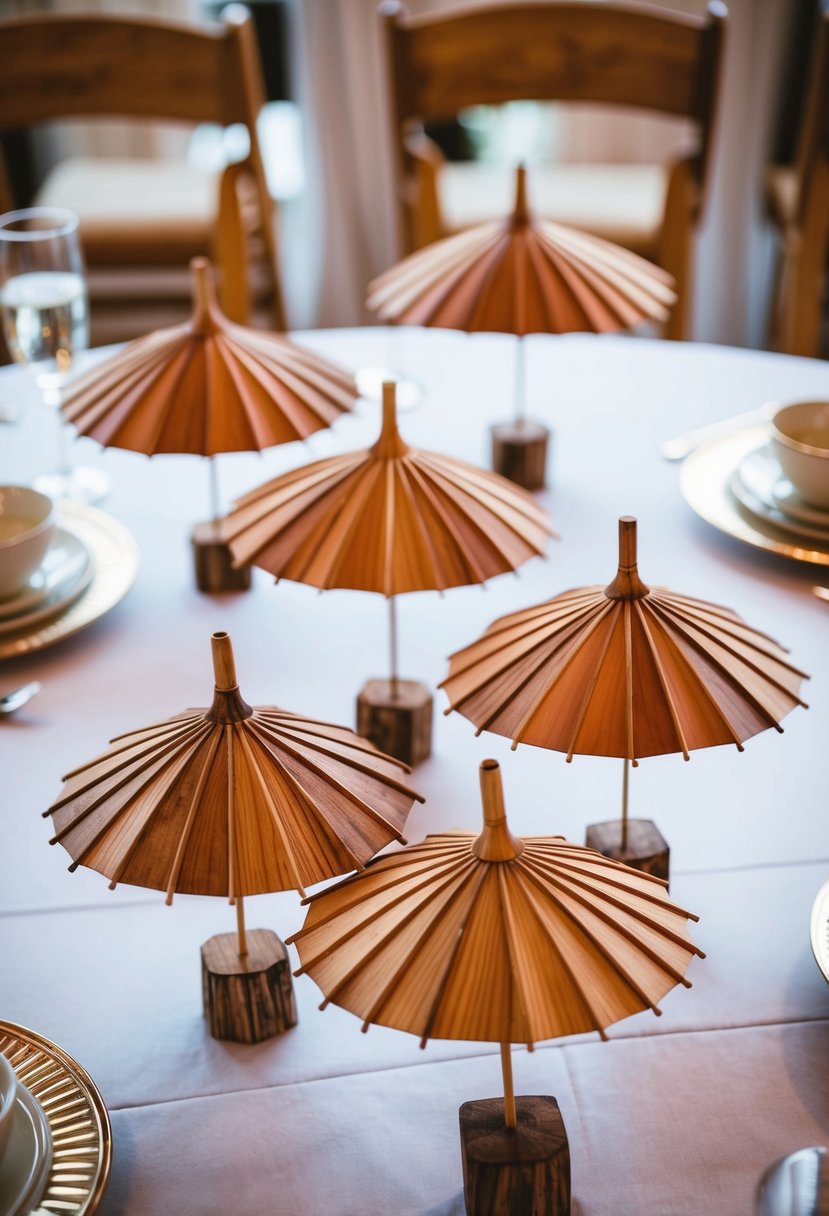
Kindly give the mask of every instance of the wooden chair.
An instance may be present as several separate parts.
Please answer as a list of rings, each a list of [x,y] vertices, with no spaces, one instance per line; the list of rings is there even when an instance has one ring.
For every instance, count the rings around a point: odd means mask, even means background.
[[[694,153],[666,167],[648,167],[651,176],[644,178],[655,219],[648,231],[619,242],[670,270],[677,282],[679,299],[665,336],[684,337],[688,326],[694,233],[703,212],[711,157],[712,134],[726,14],[724,4],[710,3],[707,18],[686,16],[644,5],[630,7],[613,3],[513,3],[409,17],[398,2],[382,4],[388,44],[401,221],[406,248],[410,251],[451,232],[451,179],[461,180],[465,166],[449,166],[425,131],[425,124],[450,118],[471,105],[497,105],[512,100],[590,101],[690,119],[696,137]],[[619,222],[595,216],[580,225],[600,236],[620,240]],[[553,180],[555,190],[569,190],[565,177],[570,166],[560,166]],[[565,218],[541,204],[537,210],[551,218]]]
[[[796,355],[816,356],[821,353],[821,331],[824,287],[829,246],[829,12],[819,17],[794,165],[772,165],[767,172],[765,185],[767,209],[779,239],[779,251],[770,330],[770,345],[773,350]]]
[[[245,124],[251,147],[245,160],[230,166],[200,189],[177,165],[160,162],[63,162],[44,184],[36,200],[40,205],[63,205],[79,212],[84,250],[89,270],[94,334],[96,284],[116,309],[119,291],[133,311],[141,295],[155,311],[145,329],[161,323],[163,300],[183,273],[186,302],[189,298],[187,263],[194,254],[207,253],[218,267],[221,305],[227,316],[244,323],[249,319],[254,271],[260,275],[270,322],[283,329],[285,320],[278,274],[273,208],[257,139],[256,119],[265,98],[253,23],[247,10],[237,4],[224,11],[222,24],[187,25],[140,18],[46,15],[0,21],[3,70],[0,74],[0,129],[22,129],[60,118],[114,117],[184,123]],[[6,210],[13,200],[2,196],[5,173],[0,164],[0,202]],[[98,341],[128,335],[104,330]],[[190,189],[192,206],[183,198]]]

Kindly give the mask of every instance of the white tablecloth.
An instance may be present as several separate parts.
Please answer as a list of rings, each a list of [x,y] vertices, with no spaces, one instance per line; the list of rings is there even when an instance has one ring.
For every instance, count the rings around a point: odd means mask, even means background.
[[[102,1210],[109,1216],[267,1216],[446,1216],[463,1211],[457,1117],[460,1101],[501,1092],[496,1046],[432,1042],[424,1053],[410,1036],[376,1027],[363,1037],[357,1020],[334,1007],[318,1013],[319,992],[306,976],[294,981],[301,1019],[295,1031],[253,1048],[213,1041],[201,1016],[198,947],[209,935],[233,928],[233,913],[222,901],[179,897],[171,910],[156,893],[119,887],[84,869],[72,875],[40,812],[55,798],[64,772],[103,750],[110,737],[211,698],[210,632],[227,628],[234,641],[242,691],[252,704],[274,703],[332,721],[353,722],[354,696],[367,677],[387,674],[386,613],[381,598],[344,591],[324,595],[256,573],[252,593],[210,598],[194,591],[189,550],[189,527],[208,513],[207,471],[196,458],[145,458],[80,442],[76,454],[112,473],[109,510],[135,533],[143,555],[138,581],[124,602],[97,625],[50,651],[0,664],[0,690],[37,677],[45,689],[24,711],[0,723],[0,1016],[33,1027],[64,1045],[95,1077],[113,1114],[114,1173]],[[640,571],[645,580],[728,605],[791,648],[793,660],[812,674],[803,709],[745,746],[643,761],[631,778],[632,814],[654,818],[672,847],[672,897],[702,917],[693,935],[709,956],[691,964],[692,991],[676,990],[663,1001],[664,1017],[641,1014],[611,1029],[608,1045],[587,1036],[514,1053],[517,1092],[554,1093],[565,1116],[573,1158],[573,1211],[588,1216],[734,1216],[751,1213],[755,1181],[774,1157],[829,1138],[829,994],[807,944],[810,905],[828,870],[829,607],[810,594],[821,572],[752,551],[698,521],[679,496],[677,467],[660,459],[659,443],[676,432],[783,398],[829,395],[829,369],[823,363],[713,347],[575,336],[527,340],[529,412],[554,427],[551,490],[542,496],[560,534],[548,557],[486,587],[404,596],[398,606],[402,672],[436,685],[453,650],[474,639],[494,617],[574,586],[610,581],[615,569],[617,516],[634,513],[640,521]],[[586,825],[619,812],[621,762],[543,752],[475,733],[436,693],[434,754],[411,778],[428,801],[410,816],[406,836],[479,823],[477,765],[489,754],[501,759],[511,825],[517,833],[558,832],[582,841]],[[303,335],[308,344],[355,367],[386,360],[423,382],[423,404],[400,418],[406,440],[486,463],[488,424],[511,414],[513,339],[434,332],[361,330]],[[364,445],[377,434],[377,408],[366,404],[327,433],[265,455],[220,458],[220,477],[226,499],[304,460]],[[50,462],[53,424],[20,370],[0,372],[0,400],[25,399],[24,421],[0,428],[0,482],[24,481]],[[289,893],[249,900],[248,923],[288,935],[302,924],[299,898]]]

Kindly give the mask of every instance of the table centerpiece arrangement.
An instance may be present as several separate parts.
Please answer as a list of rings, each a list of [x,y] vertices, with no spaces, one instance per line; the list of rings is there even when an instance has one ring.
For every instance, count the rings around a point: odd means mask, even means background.
[[[436,242],[412,254],[370,283],[367,305],[383,321],[403,325],[433,326],[475,332],[511,333],[517,336],[515,360],[515,410],[513,420],[492,427],[492,464],[494,469],[530,491],[545,486],[548,428],[526,417],[525,336],[532,333],[612,332],[630,328],[644,321],[664,322],[676,298],[671,276],[645,259],[611,243],[562,224],[533,217],[527,204],[526,169],[519,165],[516,175],[516,196],[513,211],[506,219],[489,221],[461,233]]]
[[[350,410],[358,394],[352,375],[283,336],[241,326],[226,319],[217,305],[208,259],[201,257],[192,259],[193,315],[189,321],[153,332],[134,341],[75,380],[67,390],[62,403],[63,415],[78,431],[102,444],[150,455],[165,453],[194,454],[209,457],[212,520],[197,524],[192,535],[197,587],[208,592],[243,590],[250,586],[250,569],[233,566],[216,524],[222,513],[215,456],[221,453],[256,451],[306,438]]]
[[[259,565],[279,579],[286,578],[323,589],[346,588],[383,594],[389,607],[391,668],[389,680],[370,679],[358,696],[358,730],[385,750],[414,766],[431,753],[432,694],[424,684],[398,677],[395,596],[412,591],[435,590],[480,583],[498,574],[513,571],[530,558],[541,554],[552,530],[547,515],[530,496],[501,477],[447,456],[409,447],[397,428],[395,383],[386,382],[383,391],[383,416],[380,436],[372,447],[318,461],[281,475],[239,499],[221,526],[236,563]]]
[[[589,826],[586,844],[627,863],[668,880],[669,848],[653,821],[627,818],[629,765],[637,766],[640,757],[680,752],[689,761],[691,750],[731,743],[741,752],[745,741],[770,727],[782,733],[780,719],[797,706],[805,706],[798,693],[806,674],[792,665],[776,641],[746,625],[733,610],[642,583],[638,573],[635,518],[619,519],[619,564],[612,583],[565,591],[547,602],[498,618],[479,639],[451,656],[448,676],[442,683],[453,709],[469,719],[477,729],[511,737],[513,747],[525,743],[565,753],[568,763],[576,754],[620,757],[624,759],[622,818]]]
[[[210,708],[189,710],[164,721],[113,739],[109,751],[68,774],[60,796],[45,813],[53,818],[55,833],[50,843],[61,843],[73,859],[70,871],[82,864],[109,877],[111,890],[120,882],[164,891],[169,905],[175,893],[222,896],[236,906],[237,932],[212,937],[202,947],[204,1007],[213,1037],[253,1043],[274,1036],[297,1023],[286,947],[272,930],[245,930],[244,896],[295,889],[304,896],[305,887],[361,867],[390,841],[405,842],[401,832],[412,803],[423,799],[401,781],[408,768],[349,730],[270,706],[252,708],[240,697],[230,637],[220,631],[211,636],[216,691]]]
[[[326,998],[362,1018],[364,1032],[374,1023],[418,1034],[423,1048],[430,1037],[499,1043],[505,1097],[463,1103],[460,1122],[466,1204],[470,1216],[507,1216],[518,1211],[570,1216],[570,1172],[567,1133],[554,1096],[514,1096],[510,1045],[596,1030],[604,1039],[606,1026],[647,1008],[659,1014],[658,1002],[677,984],[691,987],[684,974],[694,955],[704,956],[688,937],[686,921],[699,919],[668,900],[664,882],[557,836],[517,838],[508,830],[498,761],[486,760],[479,766],[484,824],[481,834],[459,831],[430,835],[421,843],[377,859],[363,872],[311,897],[306,924],[292,937],[302,964],[296,974],[310,974]]]

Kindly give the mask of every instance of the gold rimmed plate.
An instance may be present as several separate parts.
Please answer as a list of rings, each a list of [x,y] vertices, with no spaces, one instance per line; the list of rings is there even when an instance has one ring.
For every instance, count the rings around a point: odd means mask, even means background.
[[[813,538],[799,538],[748,510],[735,496],[731,488],[732,477],[744,459],[768,440],[768,425],[763,424],[743,428],[708,441],[686,458],[680,474],[680,486],[685,500],[698,515],[720,531],[754,547],[805,563],[829,566],[829,536],[824,542]]]
[[[59,508],[59,521],[61,528],[74,534],[89,551],[92,576],[83,593],[60,612],[0,636],[0,659],[15,657],[45,648],[86,628],[114,607],[124,596],[134,581],[138,570],[139,554],[136,541],[125,527],[106,513],[86,505],[62,501]]]
[[[98,1207],[107,1183],[111,1166],[112,1136],[108,1113],[100,1092],[83,1068],[58,1046],[37,1033],[12,1023],[0,1021],[0,1050],[10,1061],[20,1083],[35,1101],[45,1117],[51,1142],[51,1159],[37,1193],[30,1191],[22,1208],[17,1209],[21,1216],[29,1211],[56,1216],[90,1216]]]

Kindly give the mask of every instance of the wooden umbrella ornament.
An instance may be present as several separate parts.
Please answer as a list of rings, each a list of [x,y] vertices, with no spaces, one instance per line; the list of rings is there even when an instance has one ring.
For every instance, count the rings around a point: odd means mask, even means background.
[[[197,584],[204,591],[244,590],[250,583],[250,569],[233,567],[216,527],[221,512],[215,456],[220,453],[261,450],[308,437],[350,410],[358,394],[352,375],[282,336],[235,325],[222,314],[216,301],[208,259],[201,257],[192,259],[193,315],[188,322],[154,332],[133,342],[71,383],[61,406],[66,420],[101,444],[151,455],[165,453],[194,454],[209,457],[212,520],[197,525],[193,534]]]
[[[237,563],[259,565],[279,579],[286,578],[323,589],[344,588],[376,592],[388,597],[391,665],[389,680],[369,680],[358,698],[358,730],[384,749],[413,765],[430,755],[432,695],[423,684],[398,677],[395,596],[411,591],[438,590],[478,583],[512,570],[543,550],[551,529],[546,513],[526,494],[503,479],[453,458],[408,447],[397,429],[395,383],[384,383],[382,430],[376,443],[370,448],[315,462],[280,476],[239,499],[221,529]]]
[[[526,169],[519,165],[516,176],[516,199],[512,214],[504,220],[489,221],[413,253],[370,284],[367,306],[385,321],[405,325],[432,326],[474,332],[500,332],[516,334],[514,420],[492,427],[493,468],[529,490],[544,487],[548,429],[525,417],[524,336],[531,333],[611,332],[630,328],[644,321],[664,322],[676,298],[671,276],[646,260],[615,245],[562,224],[533,218],[527,204]]]
[[[628,775],[641,757],[678,752],[689,760],[691,750],[731,743],[742,752],[745,740],[771,727],[782,733],[781,718],[803,702],[798,694],[805,674],[791,664],[779,644],[750,627],[729,609],[644,584],[638,574],[635,519],[623,516],[619,522],[619,562],[617,575],[608,587],[594,586],[567,591],[547,602],[497,619],[478,641],[452,655],[448,677],[442,683],[451,704],[478,728],[513,738],[513,747],[525,743],[565,753],[569,763],[575,754],[611,756],[624,758],[622,818],[588,827],[587,842],[607,854],[668,878],[668,847],[651,820],[628,820]]]
[[[308,973],[326,998],[362,1018],[364,1031],[373,1023],[419,1035],[422,1047],[430,1037],[500,1043],[505,1097],[463,1104],[460,1111],[467,1210],[503,1214],[532,1209],[511,1206],[528,1162],[535,1162],[535,1183],[545,1196],[556,1195],[558,1205],[533,1207],[532,1211],[569,1213],[569,1160],[566,1135],[554,1097],[514,1097],[509,1045],[596,1030],[601,1035],[614,1022],[648,1008],[659,1014],[658,1002],[678,983],[690,987],[684,973],[694,955],[705,957],[689,938],[686,921],[698,919],[669,901],[663,882],[555,835],[520,839],[508,830],[498,762],[485,759],[480,768],[484,825],[481,834],[450,831],[376,860],[367,870],[312,897],[305,925],[293,938],[302,964],[296,975]],[[481,1202],[498,1189],[499,1204]]]
[[[424,800],[400,780],[407,768],[346,728],[320,722],[274,707],[250,708],[239,692],[230,637],[221,631],[212,635],[215,690],[212,704],[113,739],[108,752],[68,774],[61,795],[44,814],[53,817],[55,833],[51,843],[61,843],[73,859],[70,871],[82,864],[107,876],[113,889],[118,882],[165,891],[168,905],[176,893],[223,896],[237,907],[237,932],[213,936],[201,949],[205,1008],[214,1037],[256,1042],[295,1025],[296,1017],[286,949],[274,932],[244,930],[244,896],[294,889],[305,895],[305,887],[361,867],[391,840],[403,842],[402,829],[413,801]]]

